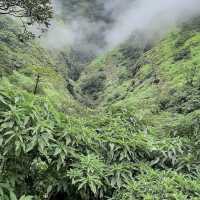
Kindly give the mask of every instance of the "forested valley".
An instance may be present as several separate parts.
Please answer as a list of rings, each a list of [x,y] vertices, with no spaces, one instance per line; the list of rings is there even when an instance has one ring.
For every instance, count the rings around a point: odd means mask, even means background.
[[[199,0],[69,0],[58,0],[54,1],[44,0],[0,0],[0,200],[200,200],[200,4]]]

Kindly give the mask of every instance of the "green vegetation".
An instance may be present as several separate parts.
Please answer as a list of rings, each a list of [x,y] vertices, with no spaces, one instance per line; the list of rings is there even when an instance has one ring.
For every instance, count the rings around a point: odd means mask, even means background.
[[[32,25],[36,23],[44,25],[47,27],[49,26],[49,22],[50,20],[53,16],[53,11],[51,3],[53,3],[49,0],[31,0],[27,1],[19,0],[0,0],[0,15],[6,15],[13,16],[20,19],[25,29],[25,33],[27,33],[26,25]]]
[[[198,20],[175,30],[160,42],[146,46],[128,42],[113,50],[95,59],[83,69],[82,73],[77,76],[72,73],[72,69],[62,52],[54,52],[43,49],[35,40],[23,43],[17,39],[18,26],[11,20],[3,18],[0,21],[0,46],[1,52],[0,71],[1,75],[0,80],[0,199],[5,200],[98,200],[102,199],[117,200],[196,200],[200,199],[200,169],[199,165],[200,147],[200,105],[199,101],[200,93],[200,46],[200,36]]]

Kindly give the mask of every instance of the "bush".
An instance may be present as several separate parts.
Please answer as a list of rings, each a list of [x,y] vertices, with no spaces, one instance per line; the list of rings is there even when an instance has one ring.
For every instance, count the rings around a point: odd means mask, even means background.
[[[160,100],[160,105],[159,105],[161,110],[170,111],[175,113],[186,114],[191,113],[196,110],[200,109],[200,103],[199,99],[200,97],[200,93],[199,86],[197,85],[192,85],[194,84],[193,79],[191,80],[189,80],[189,85],[185,85],[181,90],[177,91],[173,91],[169,96],[167,95],[161,99]]]
[[[110,200],[135,200],[139,199],[148,200],[160,200],[164,199],[171,200],[195,200],[199,199],[200,195],[200,187],[198,179],[194,180],[178,174],[176,172],[166,171],[168,172],[153,170],[147,167],[145,167],[137,177],[124,186],[124,189],[117,191],[113,198]]]
[[[99,92],[103,91],[103,90],[105,86],[106,75],[102,72],[99,72],[94,75],[92,75],[89,79],[85,79],[81,85],[80,86],[83,93],[84,94],[88,95],[93,96],[94,99],[97,99],[97,96]]]
[[[181,175],[175,180],[177,173],[168,172],[169,169],[178,170],[185,169],[189,162],[189,154],[184,153],[184,145],[183,140],[175,138],[156,138],[152,128],[146,126],[144,122],[133,115],[133,113],[125,109],[116,110],[111,113],[102,112],[97,115],[86,116],[84,117],[75,115],[66,116],[56,111],[54,107],[43,97],[35,96],[22,91],[17,92],[12,88],[5,88],[0,90],[0,158],[4,160],[0,180],[0,190],[7,191],[3,198],[13,199],[6,196],[8,192],[1,184],[1,180],[9,187],[12,195],[19,197],[25,194],[30,194],[38,200],[44,199],[44,196],[49,198],[60,192],[66,193],[66,199],[94,200],[107,198],[118,199],[144,199],[153,195],[157,195],[157,199],[170,198],[169,193],[171,192],[183,198],[188,197],[199,197],[199,185],[189,179],[185,180],[184,184],[188,183],[193,185],[193,187],[188,189],[177,181],[186,178]],[[149,166],[144,173],[143,163]],[[194,165],[194,161],[190,160],[192,164],[189,167]],[[155,169],[163,170],[165,171],[154,171]],[[194,183],[198,185],[194,188]]]
[[[174,57],[174,61],[176,62],[184,59],[189,59],[191,54],[191,51],[188,49],[183,49],[179,50],[179,51],[175,53]]]

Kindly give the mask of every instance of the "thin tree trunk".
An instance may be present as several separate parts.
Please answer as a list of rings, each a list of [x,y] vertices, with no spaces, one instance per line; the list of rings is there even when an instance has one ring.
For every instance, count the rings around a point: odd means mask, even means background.
[[[40,79],[40,75],[38,73],[35,86],[34,90],[33,94],[34,93],[35,96],[37,93],[39,83]]]

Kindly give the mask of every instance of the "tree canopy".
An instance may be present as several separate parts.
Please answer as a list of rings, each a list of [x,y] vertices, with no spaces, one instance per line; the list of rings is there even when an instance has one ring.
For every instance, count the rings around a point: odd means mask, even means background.
[[[53,12],[52,5],[50,0],[0,0],[0,15],[10,15],[24,19],[28,25],[31,25],[35,23],[41,24],[46,26],[47,28],[49,25],[49,21],[52,17],[53,16]]]

